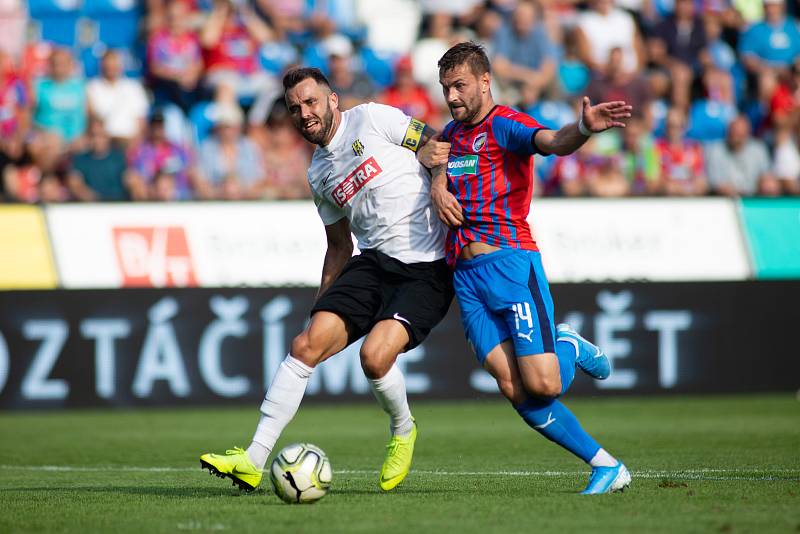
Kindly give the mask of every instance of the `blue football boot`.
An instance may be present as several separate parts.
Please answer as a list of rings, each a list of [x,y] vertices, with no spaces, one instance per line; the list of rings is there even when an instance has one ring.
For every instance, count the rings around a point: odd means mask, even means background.
[[[595,379],[602,380],[606,379],[611,373],[611,364],[609,358],[604,354],[600,348],[586,340],[567,324],[563,323],[557,326],[557,340],[569,342],[574,345],[577,353],[576,365],[584,372]]]
[[[631,476],[625,465],[620,462],[617,466],[611,467],[593,467],[589,482],[587,486],[580,494],[587,495],[611,493],[619,491],[623,491],[631,484]]]

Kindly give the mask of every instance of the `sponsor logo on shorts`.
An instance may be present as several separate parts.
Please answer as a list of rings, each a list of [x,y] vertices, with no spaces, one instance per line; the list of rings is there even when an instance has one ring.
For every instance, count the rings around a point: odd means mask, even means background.
[[[485,147],[487,139],[487,133],[485,132],[478,135],[474,140],[472,146],[473,151],[478,152]]]
[[[354,169],[339,185],[337,185],[333,190],[331,194],[333,199],[337,206],[341,208],[346,204],[371,180],[382,172],[382,169],[372,156]]]
[[[478,155],[465,155],[467,156],[456,157],[447,162],[447,171],[450,176],[458,176],[470,174],[477,174],[478,162]]]

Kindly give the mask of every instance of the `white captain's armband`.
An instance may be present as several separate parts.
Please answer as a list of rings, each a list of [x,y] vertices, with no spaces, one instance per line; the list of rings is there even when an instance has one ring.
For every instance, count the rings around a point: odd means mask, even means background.
[[[427,124],[416,119],[412,118],[406,131],[401,146],[402,146],[414,152],[418,150],[422,134]]]

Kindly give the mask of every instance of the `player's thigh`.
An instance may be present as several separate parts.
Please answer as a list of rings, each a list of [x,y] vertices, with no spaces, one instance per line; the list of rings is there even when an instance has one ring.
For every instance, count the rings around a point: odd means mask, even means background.
[[[391,282],[385,283],[387,301],[375,320],[377,325],[384,321],[393,321],[406,330],[408,340],[401,352],[411,350],[423,342],[433,328],[446,316],[453,299],[453,286],[452,273],[443,261],[420,264],[411,264],[407,269],[405,274],[396,274]]]
[[[376,379],[384,376],[395,362],[398,354],[403,351],[410,341],[409,333],[404,324],[394,319],[386,319],[376,323],[364,341],[361,348],[360,353],[362,367],[368,378]]]
[[[325,293],[321,295],[311,310],[312,319],[321,312],[330,312],[342,318],[347,325],[348,337],[347,344],[354,342],[368,332],[382,306],[382,274],[372,253],[366,251],[361,254],[350,259],[341,273]]]
[[[553,302],[538,252],[524,251],[515,252],[493,267],[499,271],[496,276],[496,281],[488,287],[490,306],[493,311],[503,316],[510,332],[517,357],[550,353],[555,353],[555,327],[553,317]]]
[[[462,325],[467,340],[480,364],[483,365],[488,354],[503,341],[510,338],[510,333],[502,317],[492,312],[482,297],[479,288],[480,281],[474,270],[455,270],[453,281],[456,297],[459,307]]]
[[[522,381],[518,364],[513,345],[510,340],[506,340],[490,350],[483,361],[483,366],[495,379],[502,394],[510,401],[514,404],[519,404],[525,401],[527,394]]]
[[[293,339],[291,353],[293,357],[312,367],[344,349],[349,343],[350,331],[351,327],[345,319],[336,313],[325,311],[317,311],[312,317],[306,329]]]

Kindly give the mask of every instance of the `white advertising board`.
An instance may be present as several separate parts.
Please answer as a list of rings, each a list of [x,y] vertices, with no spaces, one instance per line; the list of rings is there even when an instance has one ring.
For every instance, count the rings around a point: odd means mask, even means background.
[[[597,199],[543,200],[533,199],[529,221],[543,256],[543,261],[549,280],[555,282],[650,280],[655,281],[706,281],[744,280],[752,275],[734,201],[721,199],[629,199],[609,200]]]
[[[61,285],[66,288],[285,286],[318,286],[326,245],[324,229],[311,202],[276,202],[266,203],[125,204],[48,206],[46,214]],[[544,263],[550,282],[615,281],[647,280],[658,281],[745,280],[752,275],[733,200],[721,199],[666,199],[578,200],[534,199],[529,220],[543,255]]]
[[[275,286],[318,286],[326,245],[325,233],[312,202],[282,202],[272,203],[124,204],[51,206],[47,208],[47,219],[62,286],[68,288]]]

